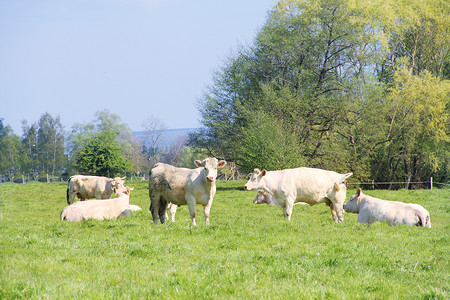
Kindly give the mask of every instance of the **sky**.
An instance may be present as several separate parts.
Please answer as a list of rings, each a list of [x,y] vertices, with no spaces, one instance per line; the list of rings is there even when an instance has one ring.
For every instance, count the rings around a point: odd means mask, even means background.
[[[55,118],[59,116],[65,130],[69,131],[74,124],[92,122],[96,112],[106,110],[120,116],[122,122],[127,123],[132,131],[144,130],[143,122],[149,118],[159,118],[168,129],[191,128],[200,127],[198,108],[198,100],[211,82],[213,72],[223,66],[225,59],[235,53],[239,46],[251,44],[260,28],[264,25],[268,11],[276,4],[273,0],[65,0],[0,0],[0,117],[5,125],[10,125],[16,134],[22,135],[22,120],[26,120],[29,124],[36,123],[46,111]]]

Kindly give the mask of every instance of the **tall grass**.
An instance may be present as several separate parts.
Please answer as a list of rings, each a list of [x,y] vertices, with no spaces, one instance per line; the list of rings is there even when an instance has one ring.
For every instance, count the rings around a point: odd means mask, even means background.
[[[257,192],[243,192],[243,182],[219,182],[211,213],[211,226],[204,226],[202,207],[198,206],[199,225],[191,228],[187,207],[183,206],[178,209],[176,223],[154,226],[151,220],[147,183],[129,183],[134,188],[130,202],[144,208],[139,212],[133,212],[130,218],[101,221],[91,220],[79,223],[59,222],[59,215],[66,202],[65,197],[66,185],[59,183],[0,184],[0,298],[173,298],[262,298],[266,299],[291,298],[311,299],[322,298],[364,299],[371,298],[391,298],[448,299],[449,287],[450,190],[382,191],[367,191],[367,194],[380,198],[421,204],[431,213],[432,229],[404,226],[390,227],[380,222],[372,225],[356,224],[356,214],[345,214],[345,223],[334,224],[328,207],[323,204],[312,206],[295,205],[291,222],[285,221],[281,209],[273,206],[255,205],[251,202]],[[347,199],[355,191],[349,189]]]

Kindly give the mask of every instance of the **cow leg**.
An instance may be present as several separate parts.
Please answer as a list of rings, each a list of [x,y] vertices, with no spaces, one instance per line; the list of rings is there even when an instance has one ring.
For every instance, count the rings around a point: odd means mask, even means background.
[[[211,202],[207,202],[209,203],[204,207],[205,223],[206,225],[210,225],[209,218],[211,206],[212,203]]]
[[[191,225],[196,225],[196,219],[195,221],[196,215],[196,200],[194,196],[186,194],[185,198],[187,203],[191,219]]]
[[[338,219],[335,208],[334,209],[334,204],[328,199],[325,200],[326,205],[330,207],[331,213],[334,221],[337,222],[338,222]]]
[[[165,216],[167,204],[166,205],[165,201],[160,201],[160,204],[158,209],[158,213],[161,224],[166,225],[166,216]]]
[[[333,205],[335,210],[337,214],[337,220],[335,219],[336,222],[343,222],[344,220],[344,216],[343,203],[337,202],[333,202],[332,205]]]
[[[172,203],[170,210],[171,217],[171,221],[174,222],[175,222],[175,216],[177,209],[177,205],[176,205]]]
[[[160,203],[160,199],[159,195],[157,196],[151,196],[151,202],[149,210],[151,211],[154,225],[157,225],[158,223],[158,215]]]
[[[285,219],[286,219],[290,221],[293,209],[293,201],[287,200],[286,201],[284,209],[283,207],[283,212]]]

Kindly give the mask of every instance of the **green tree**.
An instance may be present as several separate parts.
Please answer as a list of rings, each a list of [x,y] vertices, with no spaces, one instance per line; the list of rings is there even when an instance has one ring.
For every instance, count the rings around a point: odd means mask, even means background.
[[[77,123],[72,126],[72,129],[68,136],[68,150],[71,156],[69,173],[76,171],[88,174],[94,174],[108,172],[112,174],[124,174],[129,171],[136,176],[146,170],[147,166],[143,157],[140,143],[133,135],[128,125],[122,122],[119,116],[108,111],[104,110],[95,113],[94,121],[83,124]],[[95,160],[92,153],[99,151],[103,151],[99,160]],[[117,144],[121,152],[119,157],[116,152]],[[108,163],[114,164],[109,166],[103,165]],[[107,159],[106,155],[114,155]],[[102,147],[95,151],[96,146]],[[109,151],[106,147],[113,147]],[[88,154],[86,158],[81,157]],[[115,141],[111,140],[112,135]]]
[[[12,128],[8,125],[3,124],[3,118],[0,118],[0,172],[8,175],[11,181],[14,180],[14,176],[16,172],[20,172],[20,154],[21,150],[20,145],[20,138],[14,134]]]
[[[122,148],[118,142],[116,133],[106,129],[95,134],[86,141],[83,145],[79,147],[75,157],[75,161],[74,166],[76,170],[82,174],[96,175],[99,176],[115,177],[116,175],[123,174],[131,167],[129,162],[124,157],[122,153]]]
[[[30,172],[33,174],[33,178],[36,179],[37,174],[36,173],[38,166],[37,155],[38,157],[38,141],[37,136],[38,128],[36,123],[29,126],[26,121],[22,121],[22,127],[23,133],[21,142],[23,151],[22,162],[22,168],[25,174]]]
[[[54,176],[56,170],[61,170],[65,166],[66,160],[64,153],[64,130],[58,115],[55,119],[48,113],[44,113],[38,121],[37,142],[37,148],[39,164],[39,167],[41,171]]]
[[[449,170],[448,161],[444,159],[450,155],[450,138],[449,134],[450,122],[449,110],[450,104],[450,81],[438,79],[426,70],[419,75],[412,75],[410,69],[400,69],[394,74],[393,85],[389,90],[387,97],[389,107],[388,114],[388,120],[389,126],[386,139],[389,141],[378,148],[378,164],[384,167],[375,170],[377,178],[385,178],[387,169],[392,180],[406,179],[406,189],[411,181],[419,181],[430,176],[441,168]],[[448,176],[443,180],[449,180]]]

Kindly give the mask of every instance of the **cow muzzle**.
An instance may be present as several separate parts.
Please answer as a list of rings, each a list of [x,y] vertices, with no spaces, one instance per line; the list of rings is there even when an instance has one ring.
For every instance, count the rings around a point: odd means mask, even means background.
[[[247,192],[248,188],[245,184],[244,189],[245,190],[246,190]]]
[[[213,182],[214,180],[215,179],[211,176],[208,176],[207,179],[209,182]]]

